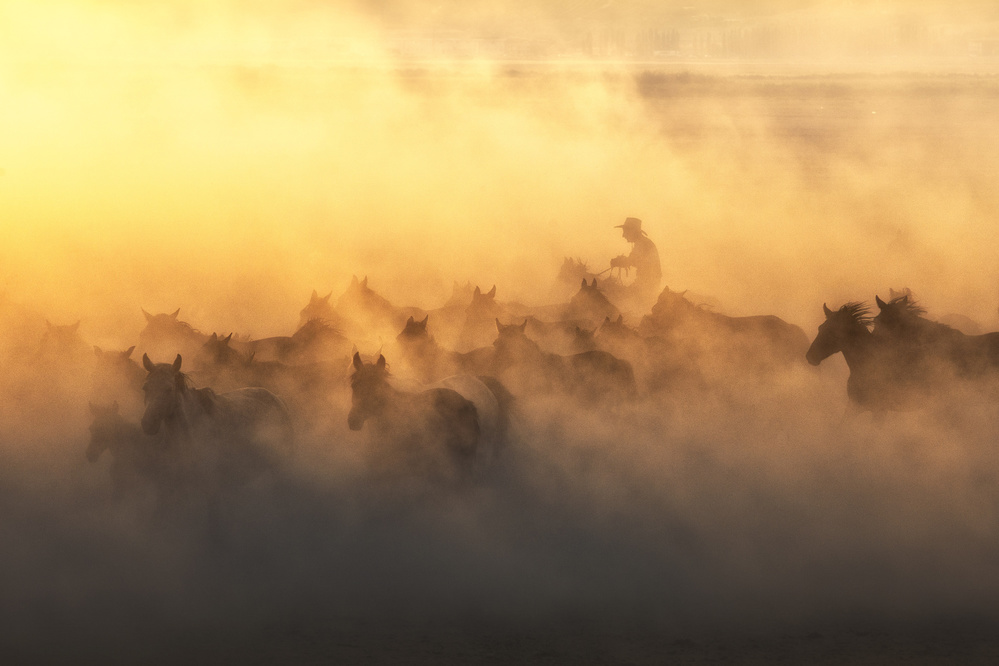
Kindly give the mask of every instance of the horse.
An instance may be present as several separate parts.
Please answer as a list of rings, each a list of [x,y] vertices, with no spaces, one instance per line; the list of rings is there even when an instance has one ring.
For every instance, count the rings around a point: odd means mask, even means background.
[[[375,335],[390,330],[397,330],[408,316],[419,317],[425,316],[426,312],[420,308],[410,307],[396,307],[369,287],[367,275],[360,281],[355,274],[346,292],[337,300],[336,311],[351,319],[357,326],[357,330],[349,330],[348,333],[353,337],[364,335]]]
[[[497,319],[495,323],[498,334],[493,346],[492,374],[524,393],[546,393],[557,391],[591,403],[612,401],[625,397],[634,397],[638,392],[631,364],[604,351],[594,350],[565,356],[543,352],[536,342],[526,336],[527,321],[520,325],[504,325]]]
[[[308,321],[316,319],[326,321],[334,321],[338,316],[330,302],[332,291],[323,297],[320,297],[317,291],[313,290],[309,302],[300,312],[299,328],[305,325]]]
[[[480,347],[464,353],[453,352],[442,347],[428,331],[429,314],[422,321],[416,321],[411,317],[407,320],[405,328],[395,337],[401,353],[403,366],[418,380],[425,383],[431,383],[452,375],[461,374],[483,375],[492,371],[492,361],[494,350],[493,346]]]
[[[434,476],[453,479],[466,477],[472,470],[480,445],[481,428],[479,412],[475,404],[452,387],[436,387],[412,392],[399,390],[392,386],[384,355],[380,355],[375,363],[365,363],[356,352],[351,362],[355,370],[351,376],[352,404],[347,420],[350,430],[359,431],[370,420],[373,426],[369,431],[381,446],[388,461]]]
[[[130,357],[135,349],[135,345],[123,351],[106,351],[97,346],[93,346],[96,362],[93,375],[91,395],[101,400],[124,404],[127,412],[136,416],[142,412],[141,387],[147,373]]]
[[[950,313],[938,317],[937,321],[970,336],[982,335],[985,331],[980,323],[965,315],[957,313]],[[902,287],[899,291],[889,287],[889,303],[906,296],[909,303],[916,303],[915,295],[909,287]]]
[[[151,314],[141,309],[147,323],[139,335],[139,346],[145,353],[162,356],[179,353],[186,355],[197,353],[201,346],[208,340],[209,336],[197,330],[186,322],[179,320],[180,308],[172,313]]]
[[[823,303],[824,320],[804,357],[812,366],[818,366],[823,360],[836,353],[842,353],[850,371],[847,383],[847,393],[852,411],[870,411],[879,416],[888,411],[907,411],[921,407],[934,383],[898,353],[898,348],[887,339],[875,335],[869,328],[873,321],[868,307],[861,302],[849,302],[834,312]]]
[[[212,514],[217,512],[220,498],[266,473],[277,474],[282,458],[291,454],[294,443],[294,433],[290,417],[284,402],[268,390],[261,388],[244,388],[220,394],[208,388],[195,388],[186,374],[181,372],[182,358],[178,353],[173,363],[153,363],[145,353],[142,360],[148,374],[143,389],[146,407],[140,423],[143,433],[152,436],[162,432],[163,444],[182,460],[193,481],[205,491]]]
[[[876,295],[879,313],[874,319],[874,334],[896,345],[910,363],[929,364],[942,363],[952,369],[962,378],[978,378],[993,375],[999,370],[999,331],[978,335],[967,335],[943,323],[924,318],[925,310],[906,293],[891,299],[886,303]]]
[[[808,338],[802,329],[773,315],[733,317],[710,311],[691,302],[682,293],[672,292],[667,286],[660,295],[650,314],[643,317],[638,330],[641,336],[647,338],[660,337],[666,339],[681,356],[715,362],[727,376],[734,365],[744,368],[765,370],[785,367],[800,363],[808,347]]]
[[[597,286],[597,281],[595,277],[589,285],[584,278],[579,290],[572,298],[563,315],[563,319],[582,319],[594,326],[606,318],[616,317],[620,315],[620,311]]]
[[[471,302],[466,310],[464,320],[456,344],[457,351],[465,352],[488,345],[493,339],[493,320],[499,317],[507,317],[507,311],[505,307],[496,301],[496,285],[487,292],[483,292],[477,285],[474,289]]]
[[[93,420],[89,428],[90,440],[85,456],[89,462],[96,463],[104,452],[108,451],[113,458],[109,471],[112,487],[112,498],[118,502],[126,497],[140,495],[145,491],[155,492],[157,501],[162,501],[168,489],[171,464],[168,454],[162,447],[160,441],[145,434],[137,423],[128,421],[121,415],[118,403],[114,402],[109,406],[101,406],[90,403],[89,407]]]

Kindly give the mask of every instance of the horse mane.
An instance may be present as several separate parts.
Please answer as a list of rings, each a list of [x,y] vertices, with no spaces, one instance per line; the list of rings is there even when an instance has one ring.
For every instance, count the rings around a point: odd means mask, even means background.
[[[868,305],[862,302],[849,302],[841,307],[839,311],[847,315],[856,323],[866,327],[873,323],[873,318],[870,314],[870,309]]]
[[[308,319],[292,336],[292,338],[302,335],[314,336],[323,333],[329,333],[339,335],[342,333],[328,320],[321,317],[316,317]]]
[[[926,314],[926,309],[919,305],[915,300],[911,298],[909,294],[904,294],[894,298],[889,301],[888,306],[893,307],[901,308],[905,314],[914,317],[921,317]]]

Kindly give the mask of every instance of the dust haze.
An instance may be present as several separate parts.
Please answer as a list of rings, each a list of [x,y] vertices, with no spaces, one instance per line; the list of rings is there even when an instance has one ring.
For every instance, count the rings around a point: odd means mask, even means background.
[[[715,355],[726,340],[695,341],[679,375],[634,356],[636,395],[594,406],[569,393],[517,394],[508,444],[471,483],[447,484],[372,463],[370,430],[349,430],[351,354],[322,359],[323,391],[284,394],[296,426],[296,451],[275,476],[242,487],[225,507],[220,538],[197,499],[161,512],[148,489],[114,498],[107,452],[96,464],[86,461],[92,403],[101,403],[93,346],[171,363],[174,352],[139,338],[148,314],[172,313],[201,333],[247,341],[294,334],[311,293],[335,306],[359,278],[405,315],[427,316],[438,343],[456,351],[465,309],[444,306],[461,286],[495,288],[504,326],[568,300],[579,289],[556,278],[567,256],[598,274],[630,248],[614,225],[637,216],[662,257],[663,285],[710,312],[729,316],[774,315],[814,338],[824,310],[909,287],[931,319],[999,329],[997,65],[999,14],[991,4],[802,2],[607,3],[211,2],[7,2],[0,8],[0,434],[0,646],[24,661],[133,661],[312,659],[495,662],[736,658],[739,654],[823,655],[837,643],[866,656],[896,657],[955,626],[964,643],[931,642],[932,655],[970,660],[994,654],[995,601],[999,593],[995,392],[964,383],[919,411],[847,417],[847,367],[840,354],[813,368],[799,361],[760,373]],[[362,323],[341,306],[339,330],[368,362],[383,353],[395,378],[410,383],[395,320]],[[651,304],[623,310],[623,321],[640,331],[656,322]],[[183,367],[201,387],[209,376],[186,351]],[[73,342],[57,349],[58,328]]]

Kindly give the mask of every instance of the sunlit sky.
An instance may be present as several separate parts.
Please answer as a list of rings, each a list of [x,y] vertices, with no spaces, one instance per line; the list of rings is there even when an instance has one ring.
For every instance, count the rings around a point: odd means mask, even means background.
[[[141,323],[137,310],[183,311],[199,326],[257,333],[284,333],[313,288],[341,293],[353,273],[370,275],[371,284],[395,301],[434,306],[458,279],[499,285],[500,297],[539,300],[565,255],[587,258],[599,271],[610,257],[628,250],[613,226],[629,215],[641,217],[663,256],[667,284],[718,295],[734,312],[770,311],[801,320],[824,300],[864,298],[904,283],[942,304],[949,300],[980,317],[994,316],[999,290],[993,259],[996,200],[988,189],[997,135],[985,110],[996,89],[994,60],[925,53],[880,69],[843,100],[831,89],[796,105],[735,78],[737,94],[723,93],[733,70],[664,62],[667,93],[645,95],[626,53],[582,67],[578,56],[540,66],[471,58],[408,62],[397,54],[400,29],[420,35],[444,25],[468,35],[546,35],[566,49],[565,17],[583,15],[600,27],[597,3],[555,2],[538,7],[440,4],[429,15],[419,3],[254,2],[7,2],[0,7],[0,262],[0,289],[58,320],[84,319],[92,336],[127,339]],[[818,11],[842,17],[849,9],[868,17],[902,12],[900,4],[812,3],[769,2],[750,13],[742,4],[703,3],[704,12],[752,21]],[[997,13],[985,2],[945,11],[941,2],[905,9],[950,41],[990,35]],[[911,84],[886,76],[907,66],[932,67],[923,82],[940,92],[940,69],[972,70],[983,96],[935,94],[910,101]],[[653,11],[652,3],[616,3],[615,26]],[[816,73],[846,76],[858,70],[857,59],[823,60]],[[939,114],[939,128],[930,132],[926,114]],[[695,20],[679,7],[675,25]],[[805,143],[786,126],[805,127]]]

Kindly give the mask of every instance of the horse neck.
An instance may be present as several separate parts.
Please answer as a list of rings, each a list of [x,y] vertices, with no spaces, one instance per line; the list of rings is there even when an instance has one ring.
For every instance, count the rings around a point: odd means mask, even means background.
[[[194,392],[195,389],[187,388],[179,393],[177,408],[172,416],[164,420],[163,426],[167,429],[167,437],[172,441],[179,439],[189,439],[193,436],[193,432],[197,425],[205,415],[205,411]]]
[[[860,326],[845,332],[841,350],[850,370],[857,370],[870,363],[877,352],[876,340],[872,333],[865,327]]]

